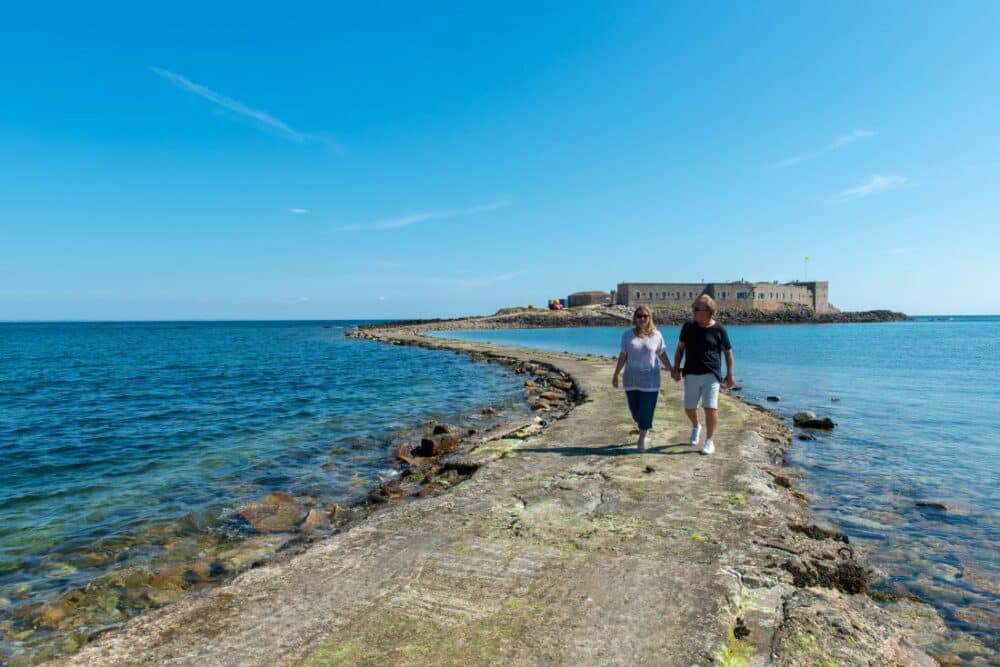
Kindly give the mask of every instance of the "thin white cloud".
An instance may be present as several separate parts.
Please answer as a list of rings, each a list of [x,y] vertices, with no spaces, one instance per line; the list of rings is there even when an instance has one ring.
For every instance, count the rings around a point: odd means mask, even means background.
[[[195,82],[180,74],[162,68],[152,67],[151,70],[177,87],[201,97],[220,107],[251,119],[287,138],[299,143],[303,143],[307,141],[315,141],[323,143],[336,152],[343,153],[344,149],[337,141],[326,135],[301,132],[283,121],[264,111],[252,108],[237,100],[233,99]]]
[[[410,287],[414,285],[424,285],[440,289],[481,289],[490,287],[497,283],[511,280],[523,274],[521,271],[480,278],[394,274],[378,274],[367,277],[371,282],[386,285],[402,285]]]
[[[338,226],[332,230],[336,232],[357,231],[382,231],[403,228],[423,222],[477,214],[502,208],[511,205],[508,200],[498,200],[493,202],[478,205],[463,209],[449,209],[408,214],[398,217],[374,221],[367,223],[356,223]]]
[[[831,201],[838,202],[850,201],[865,198],[877,194],[913,185],[907,177],[899,175],[884,175],[874,174],[867,182],[855,187],[845,189],[831,197]]]
[[[808,153],[784,159],[771,165],[771,168],[776,169],[786,168],[817,157],[836,150],[852,143],[875,136],[879,133],[868,130],[855,130],[850,133],[838,137],[832,142],[818,150]]]
[[[290,208],[289,211],[290,213],[298,215],[306,214],[310,213],[308,209],[300,208]]]
[[[385,270],[393,270],[398,269],[404,267],[400,262],[388,260],[375,260],[371,263],[374,267]]]

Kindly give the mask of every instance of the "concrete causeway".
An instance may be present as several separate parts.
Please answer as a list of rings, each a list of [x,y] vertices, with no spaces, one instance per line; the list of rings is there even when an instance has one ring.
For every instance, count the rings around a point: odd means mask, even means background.
[[[780,459],[789,435],[767,412],[723,396],[716,455],[705,458],[687,444],[679,386],[665,376],[649,452],[635,451],[635,433],[622,393],[610,386],[613,360],[421,338],[409,330],[388,331],[376,339],[549,363],[570,374],[586,398],[566,416],[529,437],[487,441],[466,455],[480,466],[473,476],[439,497],[400,502],[291,558],[246,572],[229,584],[135,619],[122,629],[95,639],[61,665],[690,665],[891,664],[935,664],[906,642],[893,618],[864,595],[851,595],[848,571],[856,565],[853,552],[831,531],[808,525],[807,511]]]

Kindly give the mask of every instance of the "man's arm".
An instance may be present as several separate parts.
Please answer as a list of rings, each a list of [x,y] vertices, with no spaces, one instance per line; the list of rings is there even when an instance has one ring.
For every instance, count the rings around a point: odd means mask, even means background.
[[[681,361],[683,357],[685,348],[685,344],[683,341],[679,341],[675,350],[674,361],[671,376],[675,381],[679,381],[681,373]]]
[[[725,350],[726,370],[726,375],[724,380],[724,384],[727,388],[731,388],[735,385],[734,378],[734,355],[732,349]]]

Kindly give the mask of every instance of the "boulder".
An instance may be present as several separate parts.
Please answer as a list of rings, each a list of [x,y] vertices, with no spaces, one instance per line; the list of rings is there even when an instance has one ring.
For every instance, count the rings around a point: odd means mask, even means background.
[[[560,402],[566,399],[566,395],[564,391],[558,390],[553,389],[548,391],[542,392],[539,396],[543,399],[553,402]]]
[[[568,391],[572,390],[573,386],[572,382],[565,380],[557,378],[549,379],[549,384],[553,387],[564,391]]]
[[[426,457],[438,456],[449,451],[459,444],[459,437],[451,433],[442,433],[428,437],[422,438],[419,446],[415,448],[410,452],[411,456]]]
[[[768,395],[766,398],[767,401],[774,402],[779,402],[783,399],[778,395]]]
[[[406,492],[402,487],[399,479],[392,479],[380,485],[379,490],[384,497],[393,499],[402,497]]]
[[[415,446],[411,443],[405,442],[401,442],[391,447],[390,452],[391,456],[396,460],[411,465],[415,463],[413,459],[414,454],[412,452]]]
[[[305,515],[304,509],[289,494],[279,491],[270,494],[259,500],[249,504],[240,511],[239,515],[249,523],[253,529],[261,533],[278,532],[287,532],[293,529]]]
[[[799,411],[793,416],[793,420],[796,426],[802,428],[828,430],[832,430],[836,425],[830,417],[820,417],[810,411]]]

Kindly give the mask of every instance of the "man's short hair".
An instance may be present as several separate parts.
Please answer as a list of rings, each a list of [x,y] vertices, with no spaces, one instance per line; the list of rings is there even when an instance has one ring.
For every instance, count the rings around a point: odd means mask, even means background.
[[[708,310],[711,315],[715,314],[717,307],[715,300],[707,294],[703,294],[696,298],[694,304],[702,303]]]

